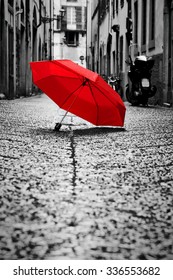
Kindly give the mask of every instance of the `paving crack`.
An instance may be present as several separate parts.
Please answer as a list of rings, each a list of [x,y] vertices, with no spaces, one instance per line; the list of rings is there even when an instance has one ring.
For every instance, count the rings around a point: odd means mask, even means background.
[[[74,137],[74,133],[72,129],[70,132],[70,141],[71,153],[72,163],[73,169],[72,184],[74,188],[73,191],[74,193],[72,194],[75,194],[76,180],[77,176],[76,171],[76,163],[75,148]]]

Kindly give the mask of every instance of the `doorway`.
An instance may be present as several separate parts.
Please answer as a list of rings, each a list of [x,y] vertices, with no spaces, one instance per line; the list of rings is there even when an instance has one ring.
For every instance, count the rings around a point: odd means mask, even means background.
[[[0,90],[3,86],[4,82],[4,66],[5,62],[4,59],[5,55],[4,40],[4,30],[5,26],[4,22],[5,24],[4,9],[4,2],[3,0],[1,1],[0,10]]]
[[[13,68],[14,64],[13,49],[13,28],[9,26],[8,31],[8,54],[9,58],[8,62],[9,72],[9,86],[8,90],[9,94],[8,95],[9,99],[12,99],[14,96],[14,71],[13,73],[14,66]]]

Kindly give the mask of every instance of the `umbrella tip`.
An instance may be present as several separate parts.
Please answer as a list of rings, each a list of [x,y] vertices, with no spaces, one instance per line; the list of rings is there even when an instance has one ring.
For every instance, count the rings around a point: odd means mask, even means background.
[[[62,125],[61,123],[56,123],[54,130],[57,131],[59,131]]]

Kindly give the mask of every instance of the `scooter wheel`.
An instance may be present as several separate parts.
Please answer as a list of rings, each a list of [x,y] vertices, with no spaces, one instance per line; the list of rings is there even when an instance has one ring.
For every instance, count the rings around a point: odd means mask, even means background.
[[[140,103],[137,101],[133,101],[135,100],[131,101],[132,106],[139,106]]]
[[[126,90],[126,97],[128,102],[131,103],[130,92],[129,91],[129,87],[127,87]]]
[[[144,106],[148,106],[148,102],[146,101],[147,102],[142,102],[143,107]]]
[[[127,87],[126,92],[126,97],[128,102],[131,103],[132,106],[138,106],[139,104],[140,103],[132,98],[132,94],[129,90],[129,87]]]
[[[147,106],[148,104],[148,98],[142,98],[141,103],[143,106]]]

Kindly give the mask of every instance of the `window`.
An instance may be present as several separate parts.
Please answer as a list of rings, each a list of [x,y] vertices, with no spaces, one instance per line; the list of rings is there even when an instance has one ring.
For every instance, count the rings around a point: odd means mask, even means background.
[[[4,3],[3,0],[0,4],[1,5],[0,8],[0,41],[4,40],[3,39],[4,27]],[[0,43],[0,49],[2,45]],[[0,55],[1,57],[1,53],[0,51]]]
[[[120,39],[120,71],[123,71],[123,36],[121,36]]]
[[[72,31],[68,31],[65,33],[66,39],[66,44],[70,46],[78,46],[79,44],[79,33],[77,32]]]
[[[76,29],[76,11],[75,7],[67,7],[67,29]]]
[[[37,16],[36,9],[34,6],[33,15],[33,19],[32,23],[33,27],[37,29]]]
[[[115,0],[112,0],[112,15],[114,19],[115,16]]]
[[[105,17],[105,16],[109,9],[109,1],[107,0],[102,0],[99,2],[100,10],[100,18],[102,22],[103,20]]]
[[[23,11],[21,14],[21,21],[24,26],[24,5],[22,0],[21,2],[21,8]]]
[[[58,20],[57,23],[57,29],[68,30],[72,30],[70,31],[77,30],[86,30],[86,6],[85,8],[80,6],[64,6],[61,8],[65,9],[66,12],[64,17],[63,17],[62,21]]]
[[[150,0],[150,16],[149,23],[150,21],[149,30],[149,47],[150,49],[155,47],[155,39],[154,41],[155,35],[155,0]]]
[[[13,5],[14,1],[12,0],[8,0],[8,10],[10,14],[10,18],[11,16],[12,14],[13,16]],[[11,22],[11,18],[10,21],[10,25],[12,25]]]
[[[13,4],[14,0],[8,0],[8,4],[12,7],[13,7]]]
[[[76,28],[81,30],[82,28],[82,7],[76,7]]]
[[[67,7],[67,29],[74,30],[78,29],[82,29],[82,7]]]
[[[116,0],[116,13],[118,13],[119,5],[119,0]]]
[[[113,75],[117,74],[116,73],[115,64],[116,66],[116,55],[114,50],[113,52]]]
[[[77,2],[77,0],[67,0],[67,2]]]
[[[141,39],[142,43],[141,41],[142,45],[142,51],[145,51],[146,49],[146,31],[147,15],[147,0],[143,0],[142,3],[142,26],[141,30],[142,32],[141,31],[142,39],[141,37],[142,41]]]
[[[128,17],[131,18],[132,18],[132,0],[128,0]]]
[[[5,2],[1,1],[0,6],[0,83],[4,81],[4,49],[3,45],[4,33],[4,28],[5,20],[4,15],[5,17],[4,8],[4,3]]]
[[[134,4],[134,43],[136,43],[137,45],[138,41],[138,3],[137,0]]]
[[[124,6],[124,0],[121,0],[121,8],[125,7]]]

